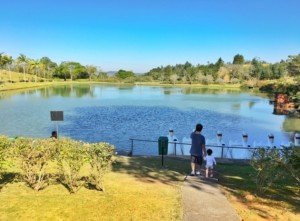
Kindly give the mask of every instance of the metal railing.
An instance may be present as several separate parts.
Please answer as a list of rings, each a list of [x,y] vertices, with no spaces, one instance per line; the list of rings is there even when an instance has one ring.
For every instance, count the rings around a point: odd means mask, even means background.
[[[241,145],[227,146],[225,144],[219,145],[206,144],[206,148],[221,148],[221,158],[224,158],[224,150],[234,149],[245,150],[254,150],[262,148],[263,147],[252,147],[249,145],[246,147]],[[154,143],[158,143],[158,140],[151,140],[141,139],[131,138],[129,139],[131,143],[129,155],[132,156],[134,152],[134,142],[143,142]],[[174,146],[174,156],[177,156],[177,145],[187,145],[191,146],[191,143],[175,142],[168,142],[169,144],[173,144]],[[275,147],[270,147],[269,148],[284,149],[285,146]],[[183,155],[182,153],[181,155]]]

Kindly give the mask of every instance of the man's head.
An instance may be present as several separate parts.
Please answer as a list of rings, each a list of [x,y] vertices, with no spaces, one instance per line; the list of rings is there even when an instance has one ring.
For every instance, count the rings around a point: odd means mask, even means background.
[[[201,132],[203,128],[202,124],[197,124],[196,127],[195,131],[200,132]]]
[[[172,136],[174,135],[174,130],[173,129],[169,129],[169,135]]]
[[[207,152],[207,153],[209,156],[214,152],[210,149],[208,149]]]

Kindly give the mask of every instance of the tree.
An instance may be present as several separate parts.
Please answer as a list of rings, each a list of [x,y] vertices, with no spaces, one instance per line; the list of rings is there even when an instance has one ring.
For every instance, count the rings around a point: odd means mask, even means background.
[[[243,55],[238,54],[236,55],[235,55],[233,60],[233,64],[243,64],[245,61]]]
[[[0,68],[4,68],[5,67],[9,69],[10,81],[11,83],[11,77],[10,66],[13,60],[11,56],[7,55],[3,55],[3,53],[0,53]]]
[[[215,62],[215,66],[219,69],[220,67],[224,66],[224,62],[221,57],[220,57],[216,63]]]
[[[9,73],[9,82],[12,82],[11,70],[14,65],[14,61],[11,56],[7,56],[6,65],[7,69]]]
[[[300,76],[300,54],[299,54],[295,56],[289,56],[288,63],[288,71],[290,76],[294,76],[296,77]]]
[[[172,74],[170,77],[171,82],[174,84],[176,83],[178,79],[178,75],[176,74]]]
[[[89,76],[89,81],[91,81],[92,76],[95,75],[96,71],[97,73],[97,68],[95,66],[91,65],[86,65],[86,70]]]
[[[131,77],[134,77],[134,73],[131,71],[129,71],[123,70],[122,69],[118,71],[115,75],[117,78],[124,79]]]
[[[54,75],[60,78],[64,78],[65,80],[68,78],[72,79],[70,80],[76,79],[80,77],[83,78],[87,78],[88,76],[88,75],[84,66],[83,66],[78,62],[63,62],[59,65],[60,66],[56,68],[55,73]]]
[[[51,58],[46,57],[42,57],[40,60],[40,69],[43,70],[44,79],[45,78],[50,76],[51,75],[52,77],[52,73],[55,68],[57,68],[57,64],[50,59]]]
[[[30,60],[25,56],[27,55],[22,54],[21,53],[17,59],[17,63],[22,67],[23,71],[23,81],[26,81],[26,68],[28,64],[28,60]]]
[[[40,68],[40,64],[39,60],[30,60],[29,63],[29,69],[32,70],[35,76],[35,82],[37,82],[37,78]]]

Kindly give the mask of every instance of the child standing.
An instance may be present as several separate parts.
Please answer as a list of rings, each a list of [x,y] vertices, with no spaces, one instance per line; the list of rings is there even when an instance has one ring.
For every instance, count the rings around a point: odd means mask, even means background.
[[[213,177],[213,170],[215,164],[216,166],[216,161],[214,157],[212,155],[213,151],[210,149],[207,150],[206,163],[206,178],[211,177]]]

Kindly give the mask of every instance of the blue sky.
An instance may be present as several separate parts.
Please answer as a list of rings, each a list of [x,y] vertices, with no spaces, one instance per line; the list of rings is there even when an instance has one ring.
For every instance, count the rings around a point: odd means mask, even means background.
[[[286,59],[288,55],[300,53],[300,0],[152,0],[133,0],[81,1],[75,0],[71,1],[61,0],[25,1],[10,0],[1,3],[0,12],[0,52],[4,52],[15,57],[22,53],[36,59],[46,55],[57,62],[66,61],[78,61],[85,65],[92,64],[102,67],[103,71],[117,70],[122,68],[139,72],[144,72],[161,65],[181,63],[188,61],[194,64],[210,62],[215,62],[220,56],[226,61],[232,61],[233,56],[238,53],[243,54],[247,60],[256,57],[272,62]]]

